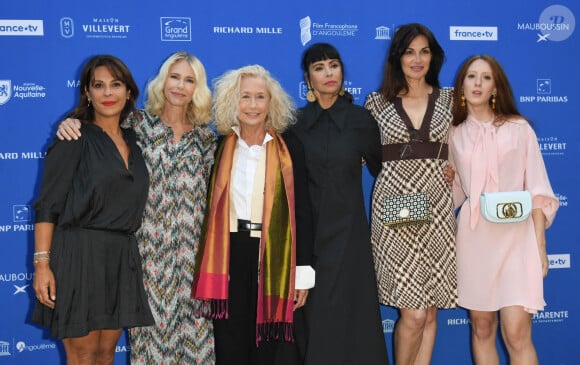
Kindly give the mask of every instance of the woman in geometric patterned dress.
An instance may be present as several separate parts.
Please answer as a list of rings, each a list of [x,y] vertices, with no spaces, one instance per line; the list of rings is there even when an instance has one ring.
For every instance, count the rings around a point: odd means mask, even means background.
[[[371,237],[380,303],[398,308],[400,313],[394,332],[395,364],[429,364],[435,340],[437,324],[437,308],[455,308],[457,303],[455,252],[454,238],[455,226],[450,188],[444,177],[444,167],[447,162],[447,133],[451,118],[452,90],[440,88],[438,77],[444,58],[444,52],[430,31],[420,24],[410,24],[399,27],[390,48],[380,91],[371,93],[368,97],[365,104],[379,124],[383,149],[383,167],[375,182],[372,203]],[[419,192],[428,193],[432,211],[432,222],[428,224],[397,227],[385,226],[380,217],[385,197]]]
[[[150,174],[150,188],[142,225],[136,235],[142,260],[145,286],[156,325],[129,332],[132,364],[215,364],[212,321],[204,318],[197,318],[193,315],[197,302],[190,298],[193,276],[194,262],[198,248],[206,200],[207,183],[214,158],[216,136],[207,124],[210,120],[211,94],[207,85],[205,69],[197,58],[185,52],[175,52],[163,63],[158,74],[148,85],[146,109],[132,115],[124,123],[134,128]],[[59,131],[74,135],[74,131],[66,128],[73,121],[66,121]]]

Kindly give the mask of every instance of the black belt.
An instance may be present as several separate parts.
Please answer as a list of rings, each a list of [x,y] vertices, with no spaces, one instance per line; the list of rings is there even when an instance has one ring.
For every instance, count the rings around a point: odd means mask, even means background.
[[[389,161],[411,159],[442,159],[446,160],[448,157],[448,146],[446,143],[434,142],[412,142],[408,143],[402,143],[382,145],[382,162]]]
[[[251,221],[247,220],[242,220],[238,219],[238,231],[261,231],[262,227],[262,223],[252,223]]]

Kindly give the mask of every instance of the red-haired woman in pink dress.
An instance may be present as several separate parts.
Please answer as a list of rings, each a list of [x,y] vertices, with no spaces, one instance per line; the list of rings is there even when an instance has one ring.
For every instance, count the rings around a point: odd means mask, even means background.
[[[461,206],[457,221],[458,228],[456,237],[459,305],[469,310],[472,329],[472,342],[473,358],[477,364],[499,364],[496,340],[499,312],[501,316],[501,332],[512,364],[539,364],[532,340],[532,314],[544,309],[543,280],[548,270],[545,231],[553,222],[559,203],[552,190],[534,132],[527,120],[518,113],[508,80],[500,65],[493,57],[483,55],[471,57],[461,67],[456,78],[452,127],[450,131],[450,161],[455,165],[456,173],[453,188],[455,207]],[[527,190],[532,194],[532,212],[527,220],[517,223],[492,223],[480,215],[480,193]]]

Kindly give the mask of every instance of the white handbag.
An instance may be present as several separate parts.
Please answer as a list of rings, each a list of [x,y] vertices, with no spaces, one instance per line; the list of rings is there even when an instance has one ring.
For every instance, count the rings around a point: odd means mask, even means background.
[[[532,207],[532,198],[529,191],[511,191],[508,192],[482,193],[480,197],[480,206],[482,216],[487,220],[494,223],[512,223],[524,221],[529,217]]]

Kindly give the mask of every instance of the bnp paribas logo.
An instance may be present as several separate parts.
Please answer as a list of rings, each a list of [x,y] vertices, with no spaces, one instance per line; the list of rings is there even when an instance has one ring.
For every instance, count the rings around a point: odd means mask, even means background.
[[[0,80],[0,105],[7,103],[10,99],[12,95],[11,88],[11,80]]]

